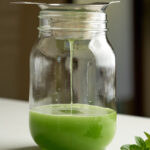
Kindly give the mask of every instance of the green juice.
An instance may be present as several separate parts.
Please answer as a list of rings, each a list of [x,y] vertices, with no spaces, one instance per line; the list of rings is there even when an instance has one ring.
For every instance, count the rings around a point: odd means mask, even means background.
[[[32,136],[37,144],[39,145],[42,150],[104,150],[111,141],[114,135],[116,126],[116,112],[111,109],[95,106],[83,104],[52,104],[48,105],[36,107],[30,110],[30,128]]]

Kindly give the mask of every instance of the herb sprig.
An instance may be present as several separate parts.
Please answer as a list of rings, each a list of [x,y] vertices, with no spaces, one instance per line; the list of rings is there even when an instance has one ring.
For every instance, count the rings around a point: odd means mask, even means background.
[[[150,150],[150,134],[149,134],[146,132],[143,133],[146,135],[147,139],[145,140],[140,137],[135,136],[137,137],[135,137],[136,144],[134,144],[128,145],[130,144],[126,145],[124,145],[119,149],[124,150]]]

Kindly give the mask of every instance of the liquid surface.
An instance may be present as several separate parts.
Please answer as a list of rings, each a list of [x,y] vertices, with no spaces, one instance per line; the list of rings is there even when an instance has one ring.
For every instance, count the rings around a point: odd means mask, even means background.
[[[36,143],[44,150],[104,150],[106,146],[110,143],[114,135],[116,126],[116,111],[106,108],[95,106],[80,104],[56,104],[54,105],[47,105],[33,108],[30,112],[30,127],[31,133]]]

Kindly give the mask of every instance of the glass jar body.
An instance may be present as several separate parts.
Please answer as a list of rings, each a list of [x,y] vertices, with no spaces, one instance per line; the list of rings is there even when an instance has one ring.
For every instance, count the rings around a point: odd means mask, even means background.
[[[42,36],[32,50],[30,60],[30,127],[31,133],[36,143],[44,150],[85,150],[104,150],[111,141],[114,135],[116,126],[115,96],[115,56],[110,46],[107,41],[105,33],[99,33],[91,39],[60,39],[53,36]]]
[[[76,39],[72,40],[64,39],[57,39],[54,37],[44,37],[40,38],[37,44],[33,48],[30,59],[30,106],[31,108],[36,106],[50,104],[70,104],[72,98],[72,103],[76,103],[94,105],[115,109],[115,101],[116,97],[115,88],[115,57],[114,53],[111,48],[106,39],[105,34],[100,34],[91,39]],[[71,50],[72,52],[72,58],[71,57]],[[72,59],[72,67],[71,65],[71,60]]]

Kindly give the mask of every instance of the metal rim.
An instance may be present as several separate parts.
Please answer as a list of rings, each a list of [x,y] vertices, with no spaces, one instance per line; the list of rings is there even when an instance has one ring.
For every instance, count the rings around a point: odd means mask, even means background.
[[[56,9],[63,10],[80,10],[84,11],[82,10],[87,11],[99,11],[106,8],[109,5],[114,3],[118,3],[121,1],[117,1],[103,2],[91,3],[87,4],[89,3],[85,4],[77,4],[61,3],[41,3],[35,2],[19,1],[21,2],[17,1],[19,2],[10,2],[13,4],[18,4],[33,5],[37,5],[43,10],[47,9],[48,11],[48,9],[51,10],[58,10]]]
[[[43,4],[45,3],[38,4],[41,9],[43,10],[47,9],[54,10],[60,9],[58,10],[75,10],[90,11],[98,11],[102,9],[102,8],[107,6],[111,3],[107,2],[103,2],[99,3],[85,4],[71,4],[67,3],[61,4],[55,3],[57,4]]]

